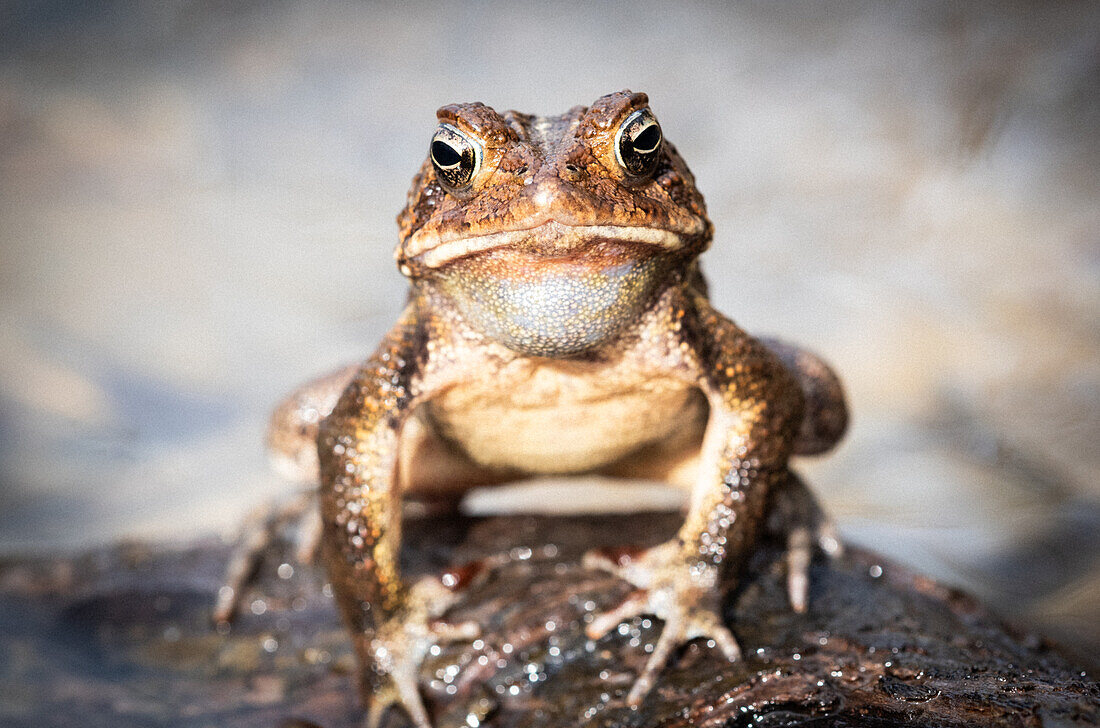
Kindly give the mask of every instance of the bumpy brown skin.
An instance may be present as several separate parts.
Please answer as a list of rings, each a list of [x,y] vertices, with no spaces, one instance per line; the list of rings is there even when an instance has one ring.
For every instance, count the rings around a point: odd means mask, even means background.
[[[400,217],[399,266],[412,282],[412,296],[400,320],[347,386],[318,432],[325,558],[343,613],[355,636],[365,697],[376,720],[390,703],[402,703],[420,727],[430,723],[416,690],[416,667],[434,641],[472,634],[471,625],[445,626],[434,620],[449,606],[448,592],[432,580],[409,586],[399,576],[400,496],[447,497],[477,485],[548,472],[597,472],[666,479],[692,490],[688,516],[675,540],[632,559],[611,562],[594,555],[591,564],[613,569],[640,588],[622,607],[593,621],[590,632],[597,637],[634,613],[653,613],[665,621],[664,634],[627,700],[640,702],[673,649],[684,640],[709,636],[734,660],[740,651],[720,616],[720,597],[751,548],[773,492],[804,492],[787,468],[792,453],[822,452],[838,440],[847,422],[838,380],[820,360],[791,346],[753,339],[709,305],[695,259],[710,243],[712,228],[691,174],[671,144],[663,142],[653,175],[631,177],[615,156],[616,132],[631,113],[648,105],[645,95],[621,91],[557,117],[535,117],[472,104],[443,107],[438,118],[482,145],[482,165],[466,188],[444,188],[430,160],[420,169]],[[804,584],[791,591],[796,608],[805,602]]]

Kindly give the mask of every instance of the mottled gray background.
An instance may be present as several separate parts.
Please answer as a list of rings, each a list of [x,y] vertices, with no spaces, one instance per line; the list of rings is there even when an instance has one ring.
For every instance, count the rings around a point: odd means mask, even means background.
[[[848,381],[855,426],[839,452],[805,468],[847,537],[970,590],[1089,654],[1100,636],[1100,3],[981,3],[519,4],[492,0],[475,4],[93,3],[78,11],[59,1],[0,3],[0,549],[21,553],[135,537],[175,540],[232,529],[252,505],[290,492],[267,468],[260,443],[266,413],[281,394],[306,377],[366,354],[400,309],[405,287],[391,260],[396,214],[444,102],[471,101],[553,114],[625,87],[648,92],[665,130],[697,174],[719,234],[705,261],[718,305],[745,327],[805,343],[827,355]]]

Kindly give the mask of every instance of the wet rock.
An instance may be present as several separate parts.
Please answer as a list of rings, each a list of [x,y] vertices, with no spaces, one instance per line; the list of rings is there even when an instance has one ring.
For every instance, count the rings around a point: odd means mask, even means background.
[[[616,603],[630,590],[626,583],[579,566],[582,552],[594,546],[655,544],[673,533],[680,520],[674,513],[579,517],[506,517],[408,522],[405,567],[411,575],[455,569],[478,559],[491,559],[492,570],[468,589],[451,617],[478,620],[485,630],[481,640],[447,646],[424,662],[421,687],[439,726],[470,725],[554,728],[568,726],[1088,726],[1100,724],[1100,685],[1039,638],[1005,626],[971,599],[854,548],[837,562],[814,565],[810,612],[797,616],[786,606],[778,545],[764,544],[729,601],[727,614],[746,654],[743,662],[727,663],[702,640],[683,647],[641,709],[629,710],[623,699],[660,630],[659,620],[639,617],[598,641],[587,640],[583,629],[590,614]],[[354,660],[320,569],[287,563],[285,554],[272,554],[235,625],[219,631],[210,625],[210,611],[228,550],[218,542],[203,542],[181,549],[129,545],[68,558],[5,564],[0,571],[0,724],[15,726],[358,726],[361,715],[353,685]],[[390,713],[389,726],[402,725],[402,716]]]

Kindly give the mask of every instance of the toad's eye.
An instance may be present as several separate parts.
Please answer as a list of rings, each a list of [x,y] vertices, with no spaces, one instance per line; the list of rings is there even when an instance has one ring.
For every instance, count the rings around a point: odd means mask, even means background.
[[[637,177],[645,177],[651,175],[656,167],[659,157],[662,140],[662,131],[656,119],[647,107],[633,113],[624,122],[619,129],[616,140],[616,154],[618,163],[631,175]]]
[[[430,156],[435,172],[445,188],[453,192],[468,186],[481,165],[481,149],[480,145],[449,124],[443,124],[437,130],[432,139],[430,147]]]

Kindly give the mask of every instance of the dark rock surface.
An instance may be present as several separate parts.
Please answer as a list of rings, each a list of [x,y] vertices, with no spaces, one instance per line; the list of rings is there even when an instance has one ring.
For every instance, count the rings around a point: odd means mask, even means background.
[[[810,613],[796,616],[786,605],[778,547],[761,548],[727,610],[747,659],[729,664],[700,641],[683,649],[642,708],[632,712],[621,701],[659,631],[657,620],[637,619],[595,643],[583,637],[584,615],[622,599],[628,585],[577,565],[583,551],[595,545],[648,544],[666,538],[680,522],[675,513],[587,517],[501,517],[455,521],[421,520],[407,523],[406,567],[413,576],[491,556],[500,563],[451,613],[455,619],[476,619],[485,627],[482,641],[450,646],[427,660],[421,685],[438,725],[556,726],[1088,726],[1100,724],[1100,685],[1038,638],[1007,628],[972,600],[856,549],[834,563],[814,565]],[[273,560],[263,566],[255,589],[232,630],[213,630],[208,619],[228,549],[212,541],[179,548],[129,544],[62,559],[10,562],[0,567],[0,724],[7,726],[318,726],[341,728],[360,725],[350,648],[318,569]],[[389,726],[401,724],[401,716],[390,713]]]

